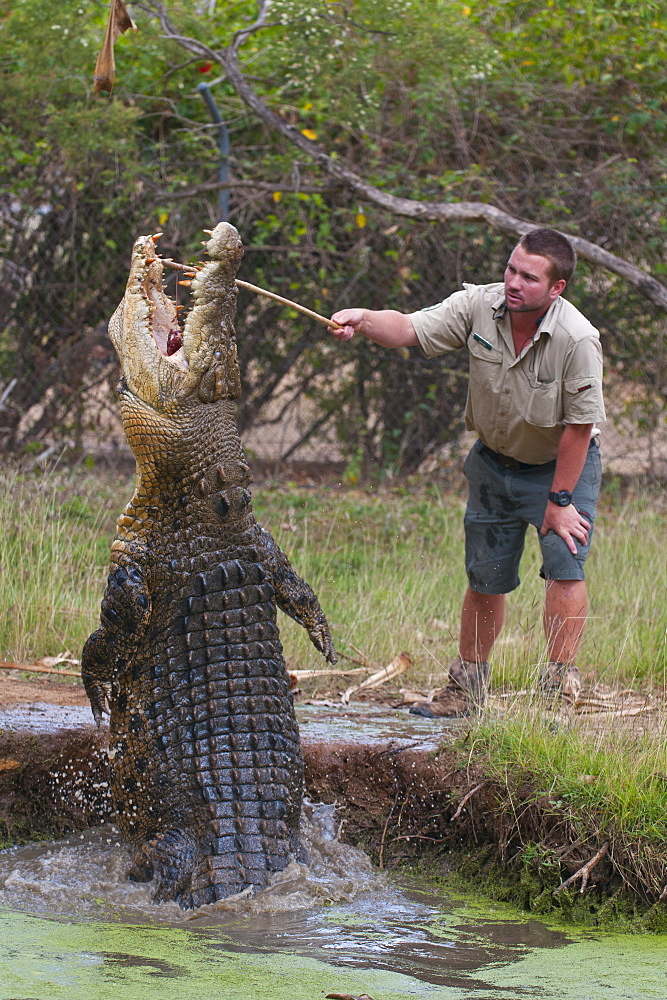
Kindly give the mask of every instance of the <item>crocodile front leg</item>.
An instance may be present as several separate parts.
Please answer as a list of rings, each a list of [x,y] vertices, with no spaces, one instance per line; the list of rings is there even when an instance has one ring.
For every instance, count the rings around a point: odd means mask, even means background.
[[[331,664],[336,663],[337,659],[327,620],[316,596],[313,590],[293,569],[286,554],[282,551],[269,532],[257,525],[261,544],[264,551],[267,565],[272,575],[278,607],[300,625],[306,629],[313,644]]]
[[[113,545],[111,555],[111,568],[101,608],[100,627],[89,637],[84,646],[81,662],[81,674],[96,723],[100,725],[103,714],[109,714],[108,704],[110,683],[127,668],[142,640],[150,617],[151,601],[139,563],[134,553],[130,554],[125,546]]]

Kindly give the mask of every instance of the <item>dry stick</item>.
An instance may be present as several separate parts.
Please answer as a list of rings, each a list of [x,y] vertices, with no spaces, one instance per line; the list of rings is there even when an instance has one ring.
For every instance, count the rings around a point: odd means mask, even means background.
[[[375,661],[370,659],[364,651],[355,646],[351,643],[348,643],[351,649],[366,659],[369,664],[376,669],[380,669],[382,665]]]
[[[342,325],[308,308],[282,296],[240,279],[235,279],[238,286],[271,299],[296,310],[330,328],[343,329]],[[191,274],[196,274],[201,268],[200,266],[180,264],[170,259],[164,258],[155,258],[170,267]]]
[[[436,843],[445,843],[449,838],[436,838],[425,835],[413,834],[407,835],[400,835],[386,842],[390,844],[400,840],[425,840]]]
[[[266,297],[293,308],[311,318],[330,328],[339,329],[345,329],[342,325],[315,312],[291,300],[242,280],[236,278],[236,284],[241,287]]]
[[[581,877],[582,881],[580,893],[584,892],[587,885],[590,874],[593,869],[609,852],[609,843],[607,840],[595,855],[590,860],[571,876],[560,885],[553,893],[554,895],[573,884],[577,879]]]
[[[394,809],[398,801],[400,790],[399,790],[387,815],[384,825],[379,849],[378,860],[378,866],[381,871],[384,867],[384,853],[385,841],[389,823]]]
[[[298,680],[313,678],[313,677],[339,675],[343,676],[354,675],[361,673],[365,673],[369,670],[366,666],[348,670],[341,670],[337,668],[325,669],[301,670],[290,670],[287,672]]]
[[[658,903],[664,902],[667,898],[667,885],[665,885],[658,899]]]
[[[60,676],[71,676],[81,678],[79,671],[63,670],[57,670],[51,667],[46,667],[37,665],[23,664],[12,662],[0,661],[0,669],[5,670],[19,670],[23,672],[34,672],[45,673]]]
[[[472,796],[488,783],[486,780],[477,785],[464,796],[455,812],[449,821],[452,822],[459,817],[466,803],[469,801]]]

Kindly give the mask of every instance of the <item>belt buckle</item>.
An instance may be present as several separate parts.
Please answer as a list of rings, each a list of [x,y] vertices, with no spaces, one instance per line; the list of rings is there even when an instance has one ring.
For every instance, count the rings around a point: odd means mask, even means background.
[[[522,467],[520,462],[512,457],[504,455],[500,453],[496,453],[499,463],[503,467],[514,471],[518,471]]]

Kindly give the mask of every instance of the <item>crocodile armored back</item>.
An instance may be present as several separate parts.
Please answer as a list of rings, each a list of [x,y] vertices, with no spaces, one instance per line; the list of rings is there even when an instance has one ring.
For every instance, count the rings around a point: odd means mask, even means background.
[[[303,769],[296,719],[276,621],[277,606],[306,628],[314,644],[331,663],[336,661],[328,625],[313,590],[297,575],[271,536],[256,523],[252,512],[250,479],[234,417],[234,404],[240,385],[233,321],[236,297],[235,274],[243,251],[234,227],[221,222],[206,245],[211,260],[195,275],[192,308],[181,330],[174,305],[162,290],[162,267],[154,237],[141,237],[135,244],[126,292],[108,327],[123,370],[118,390],[124,427],[137,461],[137,485],[133,498],[118,519],[99,627],[87,640],[82,656],[82,675],[97,723],[109,711],[111,789],[120,830],[136,851],[128,876],[139,881],[155,880],[155,900],[176,900],[184,908],[203,905],[253,887],[260,888],[298,852],[298,830],[303,790]]]

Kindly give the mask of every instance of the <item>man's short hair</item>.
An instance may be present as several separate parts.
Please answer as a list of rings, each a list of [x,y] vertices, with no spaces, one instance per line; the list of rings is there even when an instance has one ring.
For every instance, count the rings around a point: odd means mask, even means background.
[[[576,252],[566,237],[555,230],[548,228],[541,228],[530,231],[522,236],[518,244],[525,252],[547,258],[551,265],[551,277],[552,283],[562,279],[569,283],[576,265]]]

